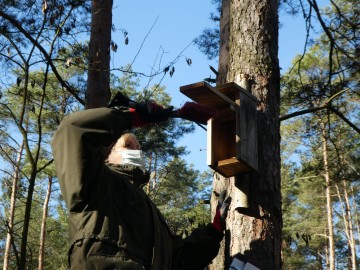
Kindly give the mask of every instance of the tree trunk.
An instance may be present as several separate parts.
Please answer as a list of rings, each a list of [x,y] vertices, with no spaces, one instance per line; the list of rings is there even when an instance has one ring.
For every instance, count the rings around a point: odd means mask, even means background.
[[[103,107],[108,104],[110,97],[110,46],[111,40],[112,18],[112,8],[113,0],[92,0],[92,9],[91,30],[89,48],[89,66],[86,95],[86,108],[92,108]]]
[[[347,221],[349,234],[349,238],[348,242],[350,247],[351,265],[351,270],[356,270],[356,246],[354,232],[352,219],[351,208],[347,191],[347,184],[345,180],[342,181],[343,184],[344,194],[344,200],[346,212],[346,216],[345,216]]]
[[[16,199],[17,187],[19,176],[20,169],[19,168],[24,148],[24,143],[21,144],[17,157],[16,164],[14,170],[12,188],[11,192],[9,216],[7,226],[7,232],[6,243],[4,253],[4,260],[3,269],[5,270],[9,269],[10,252],[12,241],[13,243],[13,233],[14,221],[15,209]],[[15,253],[17,260],[17,264],[19,263],[18,260],[17,256]],[[16,250],[16,248],[14,245],[13,249]]]
[[[327,225],[328,231],[327,233],[329,241],[329,270],[335,270],[335,247],[334,240],[333,217],[332,207],[331,190],[331,182],[329,172],[328,157],[327,134],[324,123],[320,119],[320,123],[322,134],[323,157],[325,184],[327,218]]]
[[[354,221],[358,237],[358,244],[360,244],[360,230],[358,214],[357,206],[355,198],[354,189],[352,184],[350,185],[351,195],[353,199],[353,206],[354,212],[353,210],[354,216]],[[355,246],[356,244],[356,238],[355,240]]]
[[[342,217],[344,224],[344,230],[348,244],[348,248],[350,252],[348,254],[348,269],[352,269],[351,265],[352,265],[351,259],[352,255],[351,241],[351,234],[349,229],[350,227],[348,218],[347,213],[346,206],[342,198],[342,196],[338,184],[335,184],[335,187],[337,192],[337,196],[341,207],[342,213]]]
[[[48,206],[50,198],[52,185],[52,176],[48,176],[48,187],[45,198],[43,207],[43,211],[41,227],[40,236],[39,255],[38,264],[38,268],[39,270],[43,270],[44,268],[44,258],[46,230],[46,221],[48,214]]]
[[[227,220],[227,228],[221,250],[209,268],[214,269],[228,269],[232,257],[241,255],[248,260],[257,261],[262,269],[281,269],[281,232],[282,228],[281,207],[280,170],[279,100],[280,96],[279,84],[280,78],[278,60],[278,4],[276,0],[267,1],[255,0],[235,1],[223,0],[222,12],[220,24],[220,52],[218,85],[228,82],[235,82],[258,98],[258,117],[257,122],[258,134],[258,171],[226,179],[215,173],[213,187],[214,193],[220,193],[222,189],[226,188],[232,200]],[[213,193],[211,201],[212,209],[216,208],[216,197]]]
[[[357,267],[356,262],[357,258],[356,253],[356,245],[354,229],[353,222],[354,218],[352,214],[354,212],[356,217],[356,209],[352,209],[349,198],[347,182],[344,178],[341,182],[343,191],[341,195],[340,189],[337,184],[335,186],[338,194],[339,202],[341,203],[343,215],[345,233],[347,238],[349,251],[348,254],[348,263],[349,261],[348,269],[356,270]],[[341,170],[343,175],[345,175],[346,162],[344,158],[343,154],[338,154],[338,159]],[[345,142],[341,139],[336,143],[340,144],[336,147],[340,147]]]
[[[219,59],[219,63],[218,70],[219,74],[217,80],[217,84],[223,84],[227,82],[227,77],[229,65],[229,52],[230,30],[230,0],[222,0],[222,7],[220,21],[220,42]]]
[[[317,260],[319,268],[318,266],[318,270],[322,270],[323,269],[322,265],[323,267],[323,258],[321,252],[321,250],[317,250],[316,253]]]

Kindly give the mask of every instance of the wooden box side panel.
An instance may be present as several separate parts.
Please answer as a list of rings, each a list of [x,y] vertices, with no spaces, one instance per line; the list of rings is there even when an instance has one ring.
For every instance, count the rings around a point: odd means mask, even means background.
[[[236,122],[237,126],[236,128],[237,132],[236,136],[237,158],[245,162],[249,165],[256,170],[258,169],[258,160],[257,137],[257,117],[256,102],[245,95],[241,93],[239,102],[240,106],[236,113]]]

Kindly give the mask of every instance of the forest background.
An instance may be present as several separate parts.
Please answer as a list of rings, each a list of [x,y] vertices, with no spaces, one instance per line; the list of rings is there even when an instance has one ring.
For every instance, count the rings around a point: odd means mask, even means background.
[[[359,4],[355,1],[319,2],[326,27],[321,26],[316,13],[307,13],[306,3],[282,3],[280,15],[280,65],[282,69],[282,116],[306,109],[312,112],[282,120],[283,239],[284,269],[328,269],[332,246],[337,269],[359,269],[359,263],[359,155],[359,37]],[[1,168],[0,251],[4,256],[3,267],[9,269],[21,265],[23,260],[29,268],[50,269],[66,269],[67,240],[66,211],[60,196],[48,143],[55,128],[65,114],[82,108],[86,79],[86,41],[88,37],[89,8],[86,3],[61,1],[49,3],[41,1],[25,1],[20,4],[9,0],[0,4],[1,88]],[[158,1],[155,3],[141,3],[141,7],[132,3],[114,3],[113,18],[114,22],[111,58],[113,91],[121,90],[140,101],[148,95],[164,105],[181,106],[187,99],[178,92],[180,86],[216,77],[210,66],[217,68],[216,58],[200,53],[193,40],[201,35],[206,27],[217,27],[209,18],[212,11],[216,18],[216,6],[204,1],[173,3]],[[175,232],[185,235],[192,229],[209,221],[209,211],[206,202],[211,191],[211,173],[206,166],[206,131],[192,123],[172,121],[169,126],[159,126],[138,134],[143,141],[149,167],[154,173],[147,191],[164,213]],[[34,41],[20,31],[11,17],[15,11],[23,29],[33,34]],[[337,42],[333,47],[327,42],[325,29],[330,29]],[[329,64],[327,56],[335,48],[342,48],[333,62]],[[51,58],[59,74],[54,73],[47,62]],[[45,44],[46,52],[42,52],[36,44]],[[333,114],[328,108],[333,99]],[[67,92],[68,83],[75,93]]]

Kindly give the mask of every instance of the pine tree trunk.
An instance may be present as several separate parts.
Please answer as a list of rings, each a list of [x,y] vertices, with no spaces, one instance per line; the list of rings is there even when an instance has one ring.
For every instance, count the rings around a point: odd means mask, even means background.
[[[328,269],[329,263],[330,265],[329,260],[329,242],[328,240],[325,244],[324,248],[325,258],[326,269]],[[325,228],[325,234],[323,234],[327,236],[328,235],[327,230],[327,228]]]
[[[349,238],[348,242],[350,247],[351,265],[351,269],[354,270],[356,270],[356,249],[355,236],[354,236],[352,220],[351,208],[347,191],[347,185],[345,180],[342,181],[343,185],[344,193],[344,197],[346,208],[346,216],[348,227],[349,234]]]
[[[334,240],[333,217],[332,209],[331,188],[331,182],[329,172],[328,157],[327,134],[324,123],[320,119],[320,123],[322,134],[323,157],[324,172],[325,182],[326,203],[327,215],[327,224],[328,232],[327,232],[329,243],[329,270],[335,270],[335,247]]]
[[[318,270],[322,270],[323,268],[323,258],[320,250],[317,250],[316,253],[317,260],[319,268],[318,269]]]
[[[24,143],[21,144],[17,157],[16,164],[17,164],[14,169],[12,188],[11,192],[9,216],[7,226],[7,234],[5,247],[4,254],[4,260],[3,269],[5,270],[9,269],[10,253],[11,245],[13,241],[13,235],[14,219],[16,203],[17,183],[18,185],[19,174],[20,170],[19,167],[23,152],[24,148]],[[16,246],[12,248],[16,249]]]
[[[27,253],[28,235],[30,223],[31,213],[31,209],[33,197],[34,192],[35,188],[36,173],[34,168],[32,168],[32,173],[29,179],[29,183],[26,200],[25,204],[25,208],[24,219],[23,228],[21,238],[21,247],[20,260],[20,264],[19,269],[23,270],[27,269]]]
[[[337,195],[341,208],[342,212],[342,216],[344,224],[344,229],[346,237],[348,244],[348,248],[351,252],[351,243],[350,245],[351,239],[351,235],[349,229],[350,228],[349,223],[349,219],[348,221],[346,206],[344,207],[345,204],[342,198],[339,186],[337,185],[339,184],[335,184],[336,192],[337,190]],[[351,264],[352,266],[351,259],[352,255],[350,251],[348,254],[348,269],[351,269]]]
[[[356,208],[352,210],[349,198],[348,192],[347,181],[343,178],[342,183],[343,192],[341,197],[340,189],[336,183],[336,187],[338,192],[339,201],[345,207],[342,207],[343,212],[343,216],[345,227],[345,232],[347,237],[349,253],[348,254],[349,260],[348,258],[349,264],[348,269],[356,270],[357,267],[356,262],[357,258],[356,253],[356,244],[354,232],[353,222],[354,218],[352,214],[355,209],[355,216],[356,214]],[[339,163],[340,167],[343,171],[343,175],[345,175],[345,172],[343,168],[345,168],[346,162],[343,155],[339,153]],[[344,142],[340,140],[336,143],[340,144],[337,147],[341,146]],[[344,200],[341,199],[343,195]]]
[[[44,256],[45,248],[46,228],[46,221],[48,214],[48,206],[50,199],[52,184],[52,176],[48,176],[48,187],[45,198],[43,208],[42,221],[41,225],[40,238],[39,252],[38,267],[39,270],[43,270],[44,268]]]
[[[354,215],[354,219],[357,233],[358,237],[358,244],[360,244],[360,230],[358,214],[357,205],[355,199],[355,197],[353,185],[350,186],[351,194],[351,195],[353,199],[353,206],[354,212],[353,210]],[[355,240],[355,246],[356,244],[356,238]]]
[[[258,171],[226,179],[215,173],[213,184],[214,193],[220,193],[222,189],[226,188],[232,200],[227,220],[227,230],[221,248],[210,269],[228,269],[230,263],[233,256],[244,255],[247,259],[254,260],[262,264],[261,269],[281,269],[281,233],[282,227],[280,177],[279,92],[278,41],[278,2],[274,0],[267,1],[255,0],[235,1],[223,0],[220,31],[220,51],[218,84],[229,82],[235,82],[258,98],[258,118],[256,123],[258,130]],[[217,200],[213,193],[211,201],[213,216]]]
[[[112,8],[113,0],[92,0],[92,7],[91,30],[89,48],[89,66],[86,95],[86,108],[92,108],[103,107],[108,104],[110,97],[110,46],[111,40],[112,18]]]

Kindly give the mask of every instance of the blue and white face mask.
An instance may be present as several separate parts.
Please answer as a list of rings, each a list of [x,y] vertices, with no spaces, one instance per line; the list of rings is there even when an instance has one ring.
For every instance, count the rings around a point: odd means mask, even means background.
[[[145,163],[142,152],[141,150],[116,150],[114,151],[121,152],[121,156],[122,160],[120,162],[121,165],[133,165],[139,167],[143,169],[145,168]]]

